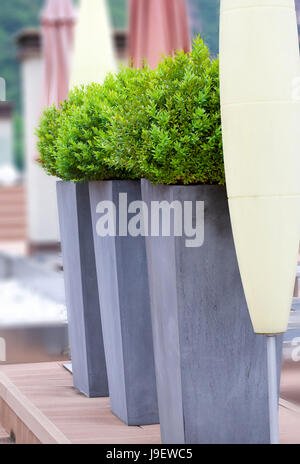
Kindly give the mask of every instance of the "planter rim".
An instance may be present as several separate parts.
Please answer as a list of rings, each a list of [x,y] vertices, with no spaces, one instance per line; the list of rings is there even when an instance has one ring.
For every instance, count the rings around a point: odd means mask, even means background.
[[[141,179],[109,179],[105,180],[95,180],[85,181],[90,184],[108,183],[114,182],[123,183],[133,182],[137,183],[141,181]]]
[[[67,180],[69,181],[60,179],[56,181],[56,184],[68,184],[77,185],[75,186],[79,185],[83,185],[88,184],[89,181],[85,181],[77,182],[69,180]]]
[[[184,188],[197,188],[201,187],[210,188],[226,189],[226,185],[214,184],[186,184],[188,185],[182,184],[170,184],[156,183],[156,184],[149,180],[145,178],[139,179],[118,179],[96,180],[88,180],[77,182],[69,180],[69,181],[64,180],[60,179],[55,182],[58,184],[71,184],[76,185],[92,184],[105,183],[116,182],[120,183],[135,182],[146,182],[150,183],[154,187],[169,187],[181,189]]]
[[[168,184],[156,183],[156,184],[149,180],[144,178],[143,177],[140,181],[149,183],[154,187],[167,187],[176,189],[189,188],[197,188],[202,187],[214,189],[212,188],[225,189],[226,189],[226,185],[214,184],[186,184],[188,185],[180,184]]]

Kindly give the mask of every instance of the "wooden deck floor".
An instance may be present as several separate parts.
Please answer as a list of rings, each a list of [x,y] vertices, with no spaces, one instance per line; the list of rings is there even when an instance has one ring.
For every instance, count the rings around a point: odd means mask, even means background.
[[[8,443],[8,436],[13,429],[17,443],[27,443],[104,444],[160,444],[160,426],[134,427],[127,427],[110,412],[109,399],[88,399],[76,391],[72,385],[72,376],[63,368],[62,363],[52,363],[0,366],[0,424],[5,425],[6,432],[0,426],[0,443]],[[283,368],[282,383],[282,397],[280,403],[280,443],[285,444],[300,444],[300,362],[298,366]]]
[[[61,363],[43,363],[37,364],[2,366],[0,370],[0,375],[5,376],[4,382],[9,382],[7,390],[17,387],[18,391],[22,396],[18,398],[21,403],[26,398],[28,409],[34,410],[29,403],[36,407],[42,415],[39,419],[43,427],[49,428],[49,420],[57,430],[52,428],[53,433],[58,441],[67,443],[86,444],[160,444],[160,429],[159,425],[142,427],[128,427],[111,413],[108,398],[89,399],[77,392],[73,387],[71,374],[64,369]],[[39,436],[44,437],[41,441],[52,442],[42,429]],[[10,407],[14,409],[14,402],[18,400],[11,399]],[[35,422],[35,435],[39,434],[37,425]],[[0,424],[1,422],[1,407],[0,409]],[[30,421],[35,419],[31,416]],[[22,417],[24,423],[26,418]]]

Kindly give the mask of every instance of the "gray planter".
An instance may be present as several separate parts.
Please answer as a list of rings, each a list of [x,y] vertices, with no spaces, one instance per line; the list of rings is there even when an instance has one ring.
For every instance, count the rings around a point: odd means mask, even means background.
[[[69,335],[71,351],[74,385],[79,391],[90,397],[105,397],[109,395],[102,332],[94,250],[88,184],[76,184],[69,182],[57,182],[57,188],[58,206],[63,258],[65,288],[68,317]]]
[[[149,206],[151,201],[194,201],[204,201],[204,225],[205,234],[203,246],[196,248],[186,248],[186,237],[150,237],[146,238],[153,330],[155,359],[160,419],[163,443],[176,444],[210,444],[269,443],[266,337],[254,334],[248,313],[238,269],[231,228],[225,188],[218,186],[154,186],[146,181],[142,181],[142,198]],[[282,337],[278,337],[278,365],[280,373]]]
[[[120,193],[127,193],[128,203],[141,199],[140,182],[130,181],[106,181],[104,182],[90,182],[90,188],[91,206],[93,225],[96,260],[102,323],[112,412],[128,425],[144,425],[158,423],[158,412],[151,321],[148,282],[145,243],[144,237],[120,236],[99,236],[96,230],[98,221],[100,217],[98,203],[105,201],[115,202],[117,215],[117,229],[119,225],[119,214],[118,206]]]

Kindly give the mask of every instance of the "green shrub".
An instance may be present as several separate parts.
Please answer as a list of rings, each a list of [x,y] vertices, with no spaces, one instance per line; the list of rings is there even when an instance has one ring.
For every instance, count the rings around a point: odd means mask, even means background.
[[[108,136],[105,140],[97,142],[101,144],[106,143],[106,149],[109,154],[108,161],[120,169],[128,169],[139,177],[145,177],[154,183],[175,184],[191,184],[195,183],[214,184],[225,184],[222,145],[219,87],[219,67],[218,60],[211,61],[208,50],[201,39],[197,39],[194,43],[191,55],[179,51],[174,58],[166,57],[154,72],[145,68],[119,90],[119,103],[114,109]],[[126,71],[122,72],[126,79]]]
[[[105,85],[93,84],[89,85],[85,88],[77,88],[70,92],[68,101],[63,104],[59,124],[57,147],[57,158],[56,163],[59,176],[65,180],[75,181],[94,180],[122,179],[127,176],[125,170],[116,168],[107,162],[107,152],[98,142],[98,140],[104,140],[109,126],[114,103],[114,99],[115,95],[110,87],[111,78],[108,77]]]
[[[89,180],[129,179],[137,176],[128,169],[119,168],[108,160],[109,153],[106,148],[106,142],[108,137],[108,131],[114,112],[114,108],[119,98],[120,89],[124,82],[129,80],[136,72],[128,68],[125,72],[127,76],[126,80],[119,79],[119,76],[108,75],[103,85],[91,84],[80,88],[76,88],[70,92],[66,101],[62,102],[60,110],[53,107],[45,110],[41,119],[40,124],[36,132],[38,137],[38,148],[40,155],[40,163],[47,173],[58,177],[66,181],[73,181],[77,182]]]
[[[56,163],[57,155],[57,150],[58,132],[59,126],[60,112],[54,105],[52,107],[45,109],[41,118],[39,126],[35,134],[38,136],[38,141],[37,146],[40,157],[39,162],[48,175],[59,176],[57,169]]]
[[[147,178],[154,183],[175,184],[224,184],[219,89],[219,68],[217,60],[211,61],[208,50],[201,39],[196,39],[191,54],[178,52],[175,57],[167,57],[161,62],[156,70],[125,68],[115,75],[109,75],[103,85],[93,84],[70,92],[68,100],[63,102],[60,111],[53,107],[45,111],[37,133],[39,137],[38,147],[41,155],[41,164],[47,173],[71,181]]]

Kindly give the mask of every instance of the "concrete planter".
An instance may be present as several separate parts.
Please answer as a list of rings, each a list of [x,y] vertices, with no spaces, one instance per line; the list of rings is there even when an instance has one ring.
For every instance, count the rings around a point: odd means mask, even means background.
[[[127,194],[127,202],[141,200],[140,182],[130,181],[106,181],[104,182],[90,182],[90,188],[91,206],[101,313],[112,412],[128,425],[144,425],[158,423],[158,413],[153,348],[145,243],[144,237],[122,236],[116,235],[99,236],[99,231],[97,225],[101,215],[99,206],[100,202],[113,202],[116,207],[116,224],[118,232],[120,226],[118,205],[120,193]]]
[[[65,285],[69,332],[74,382],[74,386],[81,392],[90,397],[104,397],[109,396],[102,332],[97,281],[89,198],[88,183],[76,184],[69,182],[57,182],[57,189],[59,216],[62,247]]]
[[[157,383],[160,419],[163,443],[176,444],[266,443],[270,441],[269,430],[266,343],[265,338],[254,334],[248,313],[238,269],[231,228],[225,188],[218,186],[156,186],[142,180],[142,199],[150,206],[150,201],[192,201],[195,210],[195,201],[204,201],[204,244],[198,248],[186,248],[186,237],[146,237]],[[278,365],[280,373],[282,337],[278,337]],[[193,218],[195,224],[195,211]]]

